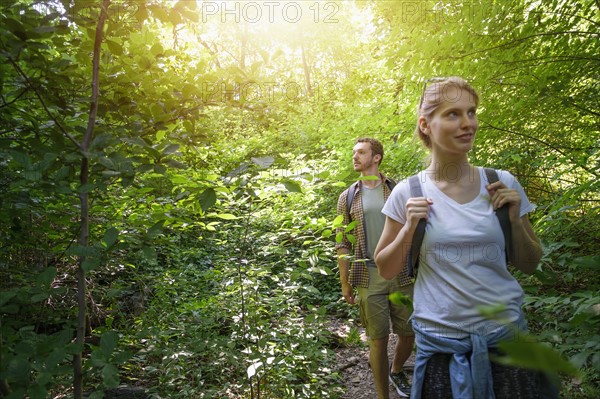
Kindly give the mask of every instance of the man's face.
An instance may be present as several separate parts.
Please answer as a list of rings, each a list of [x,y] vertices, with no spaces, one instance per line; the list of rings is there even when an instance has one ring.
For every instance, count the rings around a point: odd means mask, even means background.
[[[359,142],[354,146],[353,151],[353,166],[355,171],[360,172],[366,170],[375,164],[377,156],[373,156],[371,144],[367,142]]]

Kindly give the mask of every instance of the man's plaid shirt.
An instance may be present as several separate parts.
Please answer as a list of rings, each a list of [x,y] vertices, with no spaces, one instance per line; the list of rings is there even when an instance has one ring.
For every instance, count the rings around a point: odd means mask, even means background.
[[[357,185],[354,197],[351,204],[349,215],[347,211],[347,206],[348,188],[339,196],[337,207],[337,215],[343,215],[343,227],[337,228],[337,233],[343,233],[343,240],[336,244],[336,249],[345,248],[352,252],[352,245],[348,240],[344,231],[346,226],[352,221],[358,221],[355,227],[350,233],[355,236],[354,257],[351,264],[348,281],[353,287],[368,287],[369,283],[368,272],[367,266],[365,261],[367,257],[367,252],[366,233],[363,221],[364,217],[361,192],[362,183],[360,181]],[[405,271],[398,276],[401,286],[412,284],[412,280]],[[386,182],[387,178],[382,176],[383,191],[384,195],[384,201],[387,201],[391,192]]]

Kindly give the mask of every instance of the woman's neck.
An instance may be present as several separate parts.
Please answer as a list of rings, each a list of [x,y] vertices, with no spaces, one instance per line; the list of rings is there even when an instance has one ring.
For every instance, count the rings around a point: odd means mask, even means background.
[[[434,157],[427,169],[428,174],[437,182],[444,181],[450,183],[459,182],[465,179],[471,179],[475,170],[475,167],[469,163],[467,157],[465,157],[450,159],[442,159]]]

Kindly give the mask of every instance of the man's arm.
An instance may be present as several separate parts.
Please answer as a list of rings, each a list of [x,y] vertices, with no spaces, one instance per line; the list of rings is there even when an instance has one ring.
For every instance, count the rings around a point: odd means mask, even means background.
[[[340,280],[342,288],[342,293],[345,299],[348,304],[354,304],[355,302],[354,291],[352,285],[348,282],[350,263],[348,256],[350,254],[350,250],[346,248],[337,248],[338,260],[338,266],[340,274]]]
[[[341,233],[342,237],[341,242],[336,243],[337,256],[337,260],[340,276],[340,280],[342,288],[342,294],[348,304],[355,304],[354,291],[352,285],[348,282],[350,266],[350,262],[349,257],[351,253],[352,245],[348,240],[345,233],[345,227],[338,227],[336,233]],[[343,215],[343,219],[342,226],[348,225],[351,221],[349,215],[349,211],[347,208],[347,200],[348,190],[346,190],[338,197],[337,212],[338,215]]]

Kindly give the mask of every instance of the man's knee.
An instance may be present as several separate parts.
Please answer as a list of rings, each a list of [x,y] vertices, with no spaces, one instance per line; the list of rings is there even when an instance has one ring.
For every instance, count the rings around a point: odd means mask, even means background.
[[[388,343],[389,335],[387,335],[385,336],[380,338],[374,339],[371,338],[370,341],[370,346],[373,347],[385,347],[387,348]]]

